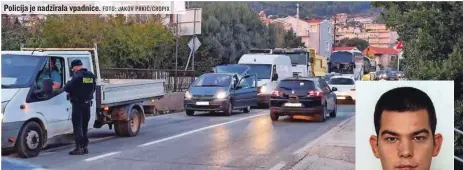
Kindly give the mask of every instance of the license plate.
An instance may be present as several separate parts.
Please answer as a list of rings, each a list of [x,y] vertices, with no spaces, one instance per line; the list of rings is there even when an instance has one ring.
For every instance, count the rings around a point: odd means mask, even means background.
[[[285,106],[290,107],[300,107],[303,105],[300,103],[286,103]]]
[[[209,102],[196,102],[196,105],[204,106],[208,106],[209,104]]]
[[[294,115],[293,118],[296,119],[308,120],[312,120],[313,118],[310,116],[296,115]]]
[[[337,97],[337,99],[346,99],[346,97],[342,97],[344,96],[340,97]]]

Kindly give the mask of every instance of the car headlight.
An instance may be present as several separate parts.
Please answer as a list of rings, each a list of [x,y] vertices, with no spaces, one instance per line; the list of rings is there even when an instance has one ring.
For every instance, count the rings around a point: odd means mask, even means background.
[[[219,92],[218,94],[217,92],[216,98],[219,99],[223,99],[227,97],[227,93],[225,92]]]
[[[185,94],[185,98],[190,99],[192,98],[192,96],[190,92],[188,90]]]
[[[262,86],[259,92],[260,93],[265,93],[267,91],[267,87],[266,86]]]

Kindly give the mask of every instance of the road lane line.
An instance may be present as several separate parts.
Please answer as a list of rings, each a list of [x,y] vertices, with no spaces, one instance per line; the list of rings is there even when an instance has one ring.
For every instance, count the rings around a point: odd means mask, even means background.
[[[88,161],[87,162],[96,160],[106,157],[114,155],[119,153],[121,152],[112,152],[108,153],[101,155],[85,159],[84,161]]]
[[[286,164],[286,163],[282,161],[282,162],[279,163],[274,166],[270,169],[268,170],[279,170],[283,168]]]
[[[162,142],[173,139],[188,135],[194,133],[209,129],[220,126],[233,123],[240,121],[241,121],[257,117],[264,115],[266,115],[269,113],[262,113],[260,114],[259,114],[243,118],[242,118],[235,120],[218,124],[205,127],[191,131],[183,133],[169,137],[162,139],[146,143],[138,146],[139,147],[143,147],[151,145]]]
[[[339,127],[345,124],[349,121],[355,117],[353,116],[351,116],[351,117],[345,120],[344,120],[335,126],[327,132],[320,136],[314,140],[308,143],[308,144],[294,152],[293,155],[298,156],[296,155],[304,154],[306,150],[310,148],[317,143],[322,139],[330,134],[334,131],[338,129],[338,127]]]

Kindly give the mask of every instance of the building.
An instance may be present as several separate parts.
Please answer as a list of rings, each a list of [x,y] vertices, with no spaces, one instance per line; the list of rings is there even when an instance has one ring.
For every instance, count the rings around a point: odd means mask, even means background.
[[[366,31],[362,38],[363,39],[367,40],[371,46],[379,47],[384,48],[392,48],[394,44],[396,44],[398,36],[397,32],[391,31],[387,28],[385,24],[366,24],[364,29],[366,30]]]
[[[370,46],[371,47],[369,47],[363,51],[364,54],[371,58],[376,62],[379,67],[390,67],[392,62],[398,59],[398,51],[393,48],[386,48]]]
[[[335,47],[333,51],[350,51],[354,50],[359,51],[357,50],[359,49],[354,46],[349,46],[347,47]]]
[[[310,42],[310,36],[314,36],[315,34],[311,31],[316,31],[317,29],[315,25],[317,24],[310,24],[307,22],[303,20],[297,19],[298,18],[291,16],[289,16],[285,18],[278,18],[271,21],[272,22],[270,23],[282,25],[285,30],[289,30],[292,28],[293,30],[296,34],[296,36],[301,37],[302,40],[308,48],[313,48]],[[312,28],[313,30],[310,29]]]

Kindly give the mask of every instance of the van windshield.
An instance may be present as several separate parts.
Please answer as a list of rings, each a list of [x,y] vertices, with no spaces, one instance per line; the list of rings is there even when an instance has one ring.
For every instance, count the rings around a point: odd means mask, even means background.
[[[250,67],[249,73],[252,74],[256,74],[258,80],[265,79],[270,79],[272,71],[272,65],[270,64],[245,64]]]
[[[308,65],[308,53],[294,53],[290,54],[283,54],[289,56],[292,64],[295,65]]]
[[[223,66],[217,66],[215,71],[218,73],[230,73],[243,74],[247,71],[248,67],[243,65],[225,65]]]
[[[1,72],[2,79],[1,85],[2,83],[2,88],[22,88],[29,87],[31,83],[32,83],[36,76],[36,71],[40,64],[46,58],[36,56],[24,55],[2,55],[1,58],[2,65]]]

